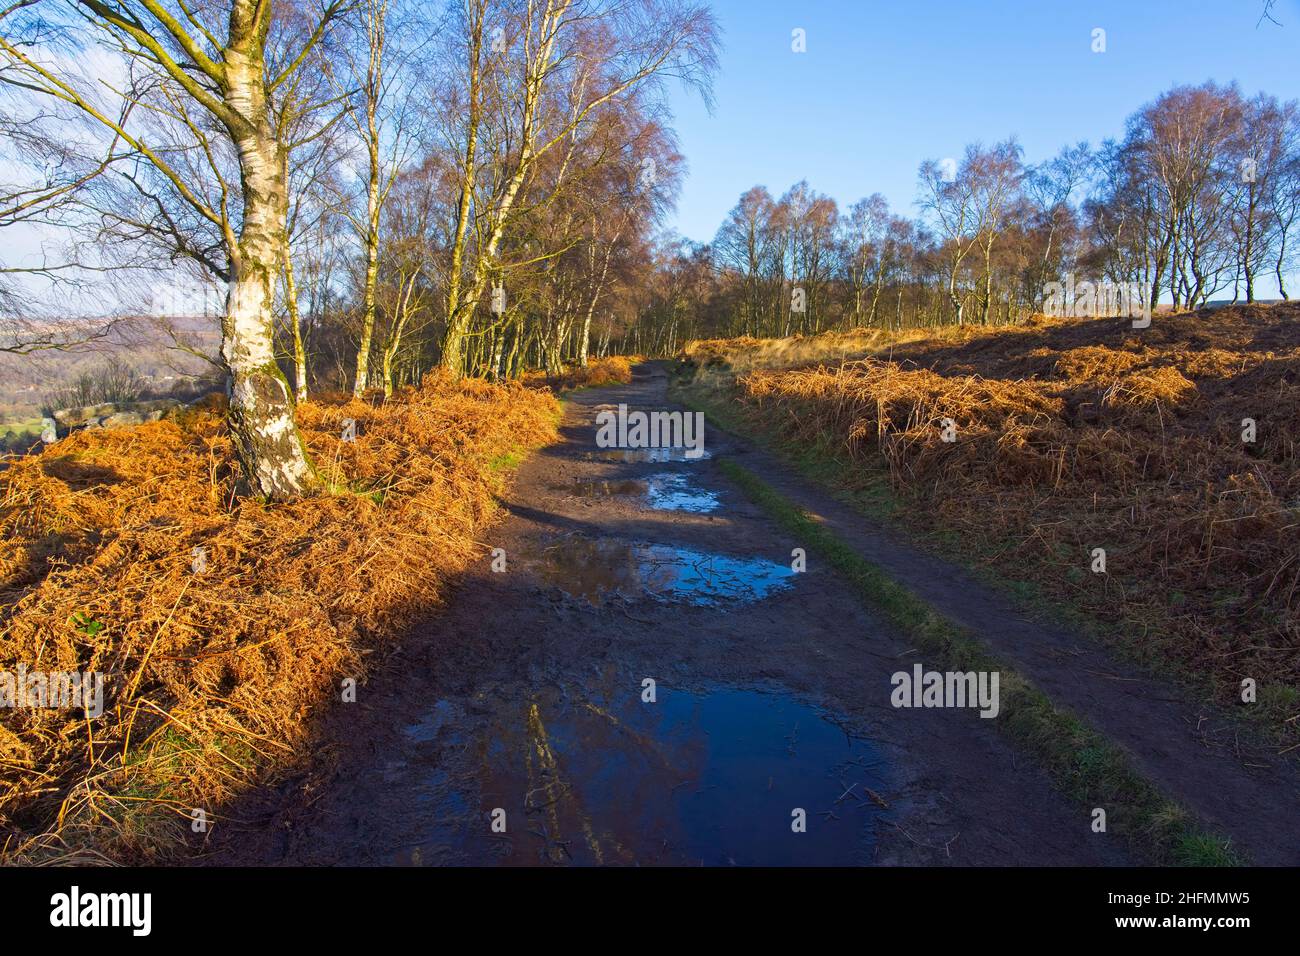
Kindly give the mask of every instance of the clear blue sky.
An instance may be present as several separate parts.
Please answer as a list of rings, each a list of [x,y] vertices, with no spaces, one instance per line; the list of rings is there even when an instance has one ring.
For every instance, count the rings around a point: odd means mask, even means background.
[[[1065,143],[1119,137],[1128,114],[1173,84],[1236,80],[1248,96],[1262,90],[1284,99],[1300,98],[1300,0],[1279,0],[1275,14],[1282,28],[1266,22],[1256,28],[1262,0],[730,0],[715,0],[713,7],[725,34],[713,116],[692,96],[674,89],[673,106],[688,174],[672,227],[691,240],[708,242],[743,190],[762,183],[776,196],[801,179],[845,205],[878,190],[898,212],[914,215],[918,164],[926,158],[958,157],[969,141],[993,142],[1017,134],[1029,163],[1052,156]],[[807,53],[791,52],[791,30],[806,30]],[[1093,28],[1106,29],[1106,53],[1091,52]]]

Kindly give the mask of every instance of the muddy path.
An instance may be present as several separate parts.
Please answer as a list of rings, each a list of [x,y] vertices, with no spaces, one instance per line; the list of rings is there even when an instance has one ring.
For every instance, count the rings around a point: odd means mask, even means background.
[[[721,475],[714,456],[750,453],[733,439],[710,429],[701,460],[670,453],[630,453],[597,448],[595,414],[612,405],[668,410],[665,375],[643,365],[631,385],[578,392],[567,401],[561,441],[525,461],[505,495],[509,515],[485,540],[485,557],[458,585],[445,611],[414,632],[359,690],[358,703],[335,705],[321,723],[321,742],[308,771],[231,809],[232,820],[215,828],[204,861],[215,864],[399,865],[734,864],[1114,865],[1129,862],[1117,837],[1090,832],[1090,817],[1053,789],[1046,776],[972,709],[892,707],[890,675],[927,662],[854,598],[844,584],[812,554],[802,574],[790,568],[797,546]],[[503,549],[505,571],[494,570],[489,548]],[[805,832],[793,832],[796,809],[806,816]]]

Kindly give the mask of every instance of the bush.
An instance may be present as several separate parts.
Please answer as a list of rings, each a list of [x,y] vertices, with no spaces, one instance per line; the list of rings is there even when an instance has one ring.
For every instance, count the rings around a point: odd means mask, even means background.
[[[116,358],[112,358],[89,370],[78,374],[69,386],[47,396],[43,413],[47,415],[58,409],[73,407],[86,407],[109,403],[118,404],[139,401],[145,392],[146,384],[144,378],[131,366]]]

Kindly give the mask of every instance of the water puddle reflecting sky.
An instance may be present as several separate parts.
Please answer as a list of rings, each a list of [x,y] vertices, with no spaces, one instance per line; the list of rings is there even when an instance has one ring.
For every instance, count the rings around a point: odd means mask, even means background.
[[[647,481],[647,499],[650,507],[660,510],[672,510],[696,513],[707,513],[716,510],[719,505],[719,497],[717,493],[694,485],[686,475],[670,473],[664,473],[652,476]]]
[[[716,606],[725,602],[753,602],[793,586],[794,573],[789,566],[760,558],[738,558],[661,544],[572,535],[549,544],[542,550],[536,565],[541,576],[549,584],[574,597],[583,598],[596,606],[615,596],[630,600],[648,597],[663,601],[677,601],[699,606]]]
[[[572,495],[583,498],[628,497],[642,498],[647,506],[655,510],[680,511],[694,513],[707,513],[716,510],[720,505],[718,493],[695,485],[685,474],[661,473],[644,479],[604,480],[588,480],[575,482],[568,490]]]
[[[858,865],[871,862],[876,822],[885,811],[883,762],[873,743],[848,733],[836,718],[784,692],[717,687],[699,694],[659,686],[655,703],[644,702],[633,685],[614,702],[603,693],[589,699],[575,689],[552,691],[523,701],[507,693],[487,721],[476,719],[470,734],[435,719],[449,747],[474,756],[479,813],[466,815],[461,826],[443,829],[437,842],[445,849],[451,843],[466,862],[521,864]],[[498,806],[506,812],[507,832],[492,836],[487,820]],[[793,831],[793,810],[805,811],[806,831]],[[434,856],[416,846],[407,863]]]

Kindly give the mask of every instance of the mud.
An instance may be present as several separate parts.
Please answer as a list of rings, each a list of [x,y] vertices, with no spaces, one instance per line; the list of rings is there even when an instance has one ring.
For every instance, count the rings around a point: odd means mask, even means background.
[[[581,497],[623,496],[635,496],[648,494],[649,486],[647,481],[633,480],[613,481],[605,480],[578,481],[572,487],[572,494]]]
[[[706,432],[707,458],[687,459],[683,449],[597,449],[594,410],[601,402],[668,410],[664,375],[643,366],[631,385],[582,391],[567,403],[562,442],[526,461],[505,496],[510,515],[484,543],[483,562],[462,580],[445,611],[416,630],[360,689],[357,704],[336,703],[318,725],[319,745],[293,776],[230,809],[213,829],[202,861],[217,864],[437,865],[1121,864],[1129,861],[1115,837],[1091,832],[1089,814],[1054,790],[1043,772],[1015,751],[989,722],[963,709],[896,709],[890,705],[891,674],[929,663],[856,600],[840,580],[811,556],[805,572],[793,573],[791,540],[723,478],[713,458],[748,451],[720,432]],[[656,481],[665,489],[706,495],[714,510],[653,507],[648,491]],[[646,492],[576,494],[586,483],[645,482]],[[492,548],[505,549],[505,571],[492,570]]]

